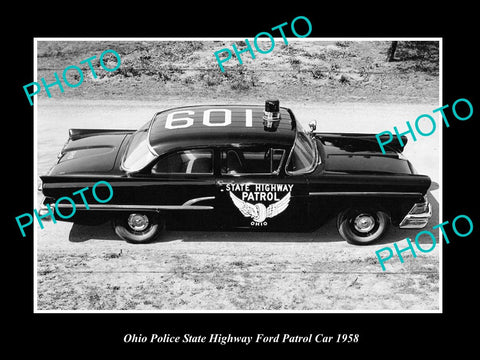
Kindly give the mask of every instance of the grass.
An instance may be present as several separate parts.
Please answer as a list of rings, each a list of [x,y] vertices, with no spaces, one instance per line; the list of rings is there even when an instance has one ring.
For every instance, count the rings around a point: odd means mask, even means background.
[[[213,53],[222,48],[232,48],[233,42],[219,41],[47,41],[38,41],[38,80],[43,77],[47,82],[54,81],[53,72],[61,74],[67,66],[74,65],[81,67],[85,75],[83,83],[76,88],[65,87],[65,93],[56,92],[53,96],[64,99],[129,99],[155,100],[161,98],[216,98],[220,95],[226,99],[249,98],[263,100],[265,94],[274,94],[278,97],[291,100],[336,101],[405,102],[415,100],[427,101],[438,99],[439,63],[438,42],[427,42],[399,41],[394,62],[385,62],[389,41],[339,41],[335,42],[303,41],[292,39],[288,45],[278,43],[269,54],[256,53],[254,60],[248,51],[240,55],[243,62],[242,66],[232,49],[232,58],[224,64],[225,72],[221,72]],[[113,72],[107,72],[100,67],[99,60],[101,53],[108,49],[114,49],[121,57],[121,67]],[[92,63],[99,78],[94,79],[87,64],[80,64],[81,60],[96,56]],[[240,49],[245,46],[244,41],[236,41],[235,45]],[[80,77],[76,76],[68,80],[75,84]],[[105,56],[106,65],[113,67],[115,63],[109,65],[109,56]],[[68,76],[75,76],[73,69]],[[46,96],[43,90],[39,96]]]

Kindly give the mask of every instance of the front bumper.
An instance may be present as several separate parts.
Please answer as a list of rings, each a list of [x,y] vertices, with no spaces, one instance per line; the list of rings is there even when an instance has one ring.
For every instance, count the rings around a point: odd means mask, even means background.
[[[426,203],[419,203],[415,204],[409,212],[403,219],[399,224],[399,228],[413,229],[417,229],[425,227],[432,215],[432,208],[430,203],[425,199]],[[418,212],[416,209],[420,207],[424,208],[423,212]]]

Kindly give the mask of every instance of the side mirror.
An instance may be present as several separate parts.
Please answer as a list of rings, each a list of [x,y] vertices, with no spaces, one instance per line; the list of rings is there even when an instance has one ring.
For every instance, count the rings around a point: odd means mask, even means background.
[[[309,122],[309,126],[312,134],[316,129],[317,125],[317,124],[316,120],[313,120]]]

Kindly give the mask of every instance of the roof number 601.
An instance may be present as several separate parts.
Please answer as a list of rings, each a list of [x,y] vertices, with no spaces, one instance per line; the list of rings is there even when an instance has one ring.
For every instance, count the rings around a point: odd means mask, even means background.
[[[203,125],[211,127],[223,126],[227,126],[231,124],[231,110],[227,109],[206,109],[203,114]],[[174,116],[180,114],[184,114],[192,116],[195,112],[191,110],[183,110],[181,111],[173,112],[168,114],[166,119],[165,128],[170,129],[177,129],[190,127],[194,123],[194,119],[190,117],[180,117],[174,118]],[[213,112],[224,112],[224,117],[222,122],[212,122],[209,115]],[[245,118],[245,127],[252,127],[252,109],[246,109]]]

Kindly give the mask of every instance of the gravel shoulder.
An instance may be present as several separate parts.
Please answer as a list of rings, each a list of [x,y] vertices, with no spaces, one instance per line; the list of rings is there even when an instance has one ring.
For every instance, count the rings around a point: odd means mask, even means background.
[[[58,222],[35,228],[35,311],[148,311],[380,311],[439,311],[441,307],[441,242],[430,253],[418,253],[416,258],[404,252],[404,264],[396,257],[386,263],[387,270],[383,272],[375,255],[376,250],[415,235],[416,231],[392,229],[379,244],[361,247],[350,245],[340,238],[332,221],[316,231],[305,233],[286,233],[167,231],[160,242],[139,246],[128,244],[118,239],[108,224],[90,227]],[[439,107],[439,42],[399,41],[395,62],[385,62],[389,41],[346,41],[292,40],[288,46],[277,46],[271,53],[252,59],[246,57],[242,66],[234,58],[226,65],[226,73],[220,72],[213,56],[215,50],[233,45],[234,40],[192,41],[92,41],[37,41],[37,81],[44,77],[48,84],[69,65],[79,65],[85,75],[82,83],[61,93],[57,87],[51,88],[52,98],[47,98],[44,91],[36,97],[35,182],[38,186],[38,175],[46,173],[66,140],[69,128],[139,128],[159,110],[187,104],[262,103],[267,98],[279,98],[282,106],[290,107],[303,124],[317,119],[317,131],[377,133],[397,126],[406,131],[405,123]],[[430,227],[439,223],[441,203],[441,126],[436,133],[409,143],[404,152],[419,172],[429,175],[436,184],[429,195],[435,213],[427,229],[439,234]],[[79,62],[93,55],[98,56],[107,49],[113,49],[121,55],[122,65],[114,72],[106,72],[94,61],[98,77],[92,76],[87,64]],[[76,71],[69,71],[69,83],[75,84],[81,80]],[[234,41],[239,50],[245,46],[244,41]],[[105,58],[112,69],[116,60]]]

